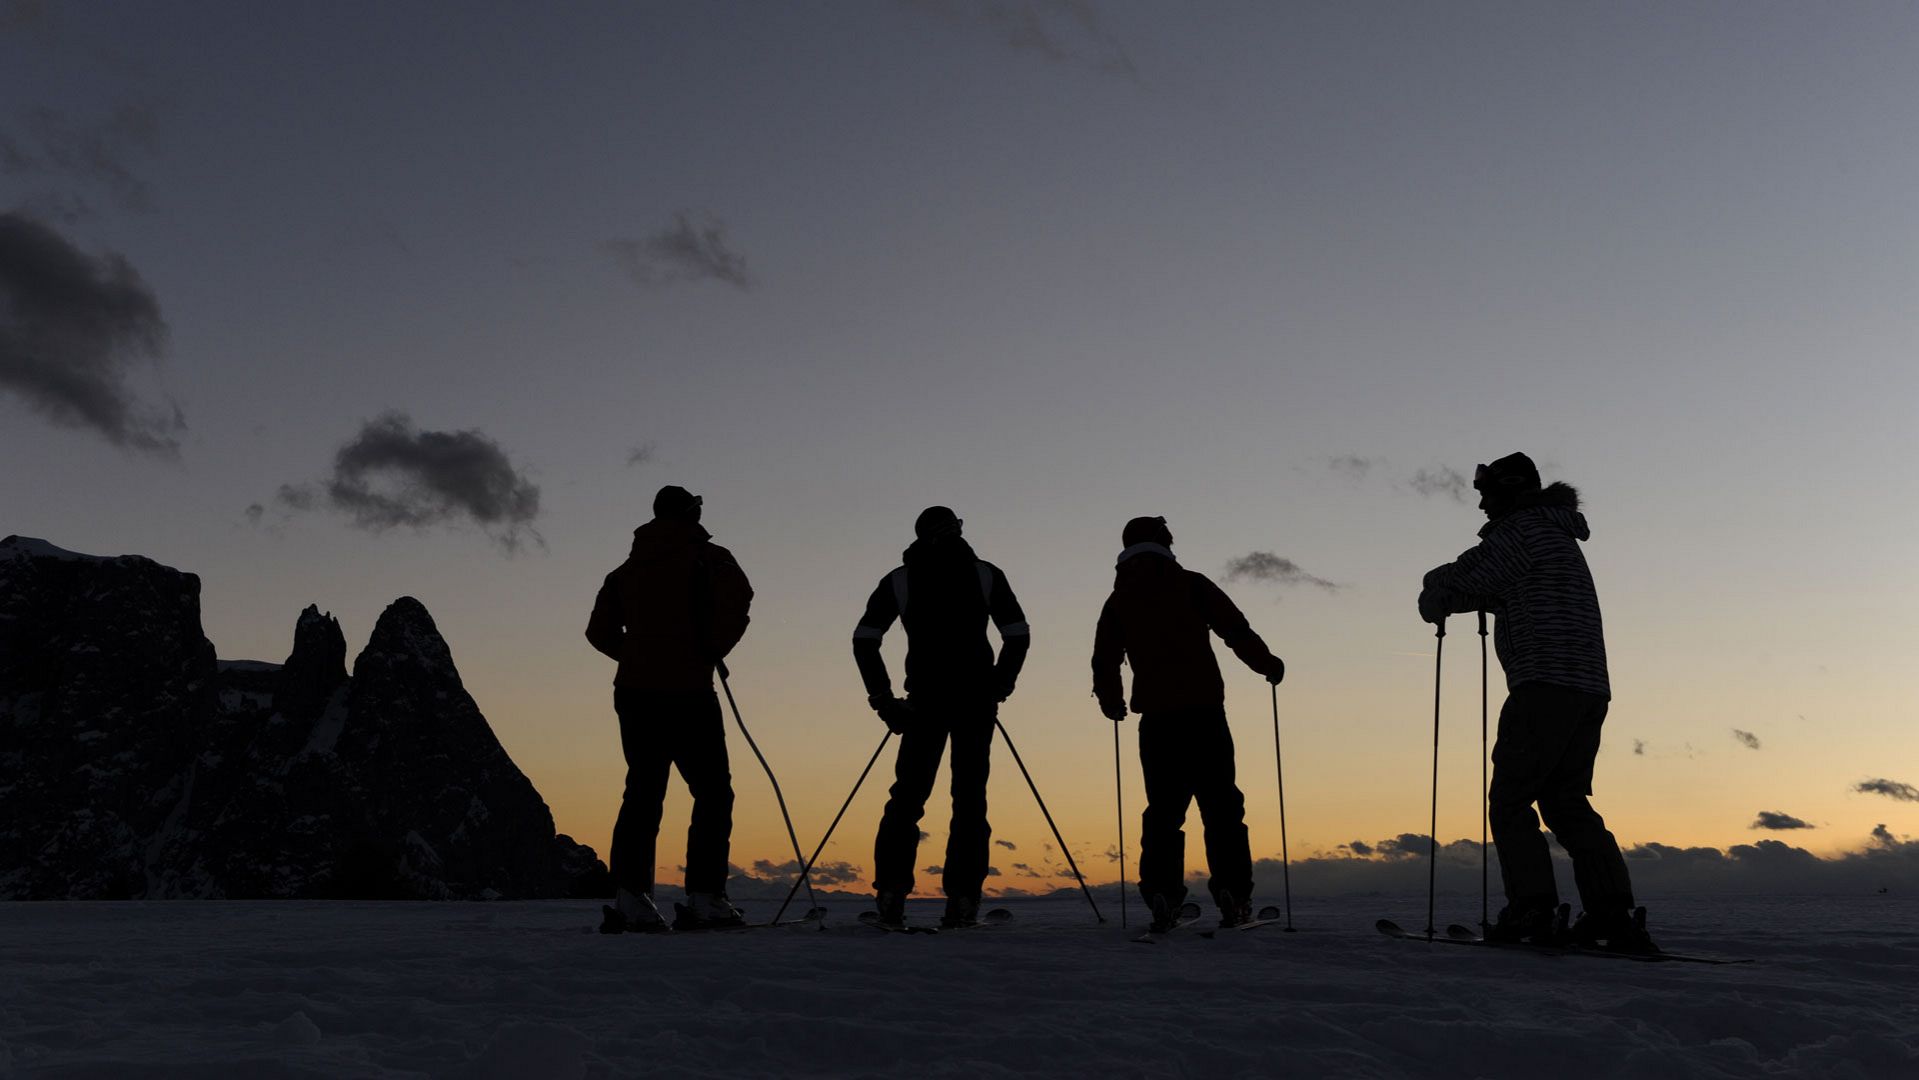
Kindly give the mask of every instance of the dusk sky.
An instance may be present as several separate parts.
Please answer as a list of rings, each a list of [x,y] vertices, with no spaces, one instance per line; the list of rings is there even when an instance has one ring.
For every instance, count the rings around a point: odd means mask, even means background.
[[[1033,625],[1033,655],[1003,718],[1089,877],[1114,876],[1113,731],[1091,700],[1088,653],[1126,518],[1166,515],[1182,562],[1219,580],[1290,669],[1280,692],[1292,856],[1427,830],[1433,637],[1413,608],[1421,574],[1474,542],[1472,465],[1520,449],[1584,493],[1614,686],[1594,801],[1622,842],[1728,846],[1773,836],[1826,855],[1919,830],[1919,569],[1914,566],[1919,406],[1919,7],[1869,3],[1327,4],[949,0],[815,4],[0,4],[0,528],[92,554],[140,553],[202,577],[204,624],[221,657],[283,660],[305,604],[335,613],[356,655],[386,604],[411,594],[434,614],[474,698],[567,832],[605,853],[623,774],[606,661],[581,636],[594,594],[667,482],[705,495],[705,522],[758,590],[732,686],[810,848],[881,736],[849,651],[853,623],[927,504],[953,506],[980,555],[1004,568]],[[1479,836],[1479,646],[1468,615],[1449,626],[1439,836]],[[1267,685],[1220,648],[1256,857],[1280,849]],[[1044,823],[1002,743],[991,789],[1000,888],[1059,885]],[[792,857],[768,785],[735,729],[736,864]],[[888,777],[876,770],[826,857],[865,870]],[[688,803],[676,780],[659,851],[675,883]],[[1125,727],[1129,851],[1143,804],[1131,721]],[[936,793],[920,861],[940,862],[947,808]],[[59,267],[83,266],[107,287],[61,286]],[[1754,829],[1763,810],[1813,827]]]

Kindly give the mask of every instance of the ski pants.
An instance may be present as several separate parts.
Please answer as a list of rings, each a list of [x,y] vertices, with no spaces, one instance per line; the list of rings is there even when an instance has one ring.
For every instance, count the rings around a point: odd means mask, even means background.
[[[1141,716],[1139,732],[1140,754],[1148,804],[1142,816],[1139,863],[1140,893],[1150,903],[1155,895],[1164,895],[1175,907],[1186,898],[1184,824],[1190,802],[1197,800],[1204,829],[1205,850],[1211,877],[1207,887],[1216,899],[1227,893],[1236,901],[1250,900],[1253,884],[1248,832],[1244,820],[1244,796],[1236,784],[1234,744],[1222,705],[1205,708],[1155,711]]]
[[[916,722],[901,736],[892,786],[875,842],[875,889],[910,894],[914,886],[914,869],[920,836],[919,826],[949,737],[952,744],[951,777],[952,812],[943,868],[943,890],[948,897],[979,897],[988,871],[991,827],[987,817],[987,785],[997,708],[991,701],[955,701],[918,695],[909,698]]]
[[[623,801],[612,835],[609,864],[616,885],[633,893],[650,893],[654,890],[657,836],[670,769],[676,765],[692,796],[691,822],[688,830],[684,885],[687,892],[721,893],[726,888],[734,796],[722,716],[714,691],[663,691],[615,688],[614,698],[627,770]]]
[[[1614,836],[1588,801],[1608,700],[1598,695],[1544,683],[1528,683],[1512,688],[1499,716],[1489,795],[1489,817],[1508,903],[1516,912],[1531,907],[1557,907],[1559,896],[1546,840],[1539,830],[1540,818],[1572,859],[1576,884],[1583,908],[1590,912],[1622,912],[1634,904],[1628,871]]]

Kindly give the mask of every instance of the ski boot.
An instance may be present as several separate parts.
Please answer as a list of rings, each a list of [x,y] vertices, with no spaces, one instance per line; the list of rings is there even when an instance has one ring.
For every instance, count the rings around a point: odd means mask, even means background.
[[[1581,947],[1636,954],[1654,954],[1660,951],[1646,931],[1646,908],[1637,906],[1628,908],[1609,908],[1604,913],[1583,912],[1570,933],[1571,942]]]
[[[1219,927],[1223,929],[1235,927],[1253,920],[1253,912],[1249,900],[1236,899],[1229,891],[1216,894],[1215,898],[1220,914]]]
[[[906,895],[903,891],[886,889],[876,892],[875,902],[880,924],[889,927],[904,927],[904,906]]]
[[[978,926],[981,901],[980,896],[952,896],[947,899],[945,912],[940,921],[941,929],[959,929]]]
[[[745,916],[732,905],[724,893],[689,892],[687,897],[688,903],[684,905],[676,904],[676,917],[672,927],[677,930],[697,930],[735,928],[745,925]]]
[[[1148,929],[1152,933],[1166,933],[1174,929],[1178,919],[1181,903],[1164,894],[1155,893],[1147,896],[1147,905],[1152,917]]]
[[[649,893],[635,894],[621,888],[617,893],[615,905],[603,905],[603,920],[599,931],[604,934],[665,932],[668,927]]]
[[[1559,943],[1558,925],[1561,919],[1557,910],[1562,906],[1547,902],[1517,906],[1509,905],[1502,908],[1495,923],[1485,929],[1485,941],[1503,944],[1553,945]]]

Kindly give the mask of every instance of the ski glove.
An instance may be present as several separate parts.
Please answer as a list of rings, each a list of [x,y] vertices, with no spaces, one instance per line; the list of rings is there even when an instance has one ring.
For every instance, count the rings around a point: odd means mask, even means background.
[[[914,710],[906,701],[890,694],[874,694],[868,698],[869,704],[879,716],[891,732],[903,735],[913,724],[915,719]]]
[[[1275,655],[1269,668],[1264,674],[1270,684],[1277,685],[1283,680],[1285,673],[1285,663]]]
[[[1435,589],[1423,589],[1418,600],[1418,611],[1422,621],[1442,626],[1450,612],[1444,595]]]
[[[1101,712],[1108,719],[1115,722],[1123,722],[1128,715],[1126,706],[1123,701],[1101,703]]]

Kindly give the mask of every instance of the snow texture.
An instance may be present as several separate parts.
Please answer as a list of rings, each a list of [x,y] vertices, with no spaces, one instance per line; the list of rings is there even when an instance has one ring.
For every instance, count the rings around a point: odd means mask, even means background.
[[[833,901],[827,930],[787,929],[730,934],[601,937],[593,903],[92,902],[0,904],[0,1069],[22,1077],[156,1075],[316,1077],[911,1076],[1753,1077],[1919,1076],[1919,920],[1907,895],[1663,901],[1652,926],[1666,948],[1753,957],[1755,964],[1718,967],[1543,956],[1389,940],[1370,929],[1377,916],[1424,926],[1423,895],[1295,903],[1296,935],[1272,927],[1213,940],[1178,936],[1160,946],[1134,945],[1116,919],[1097,927],[1082,901],[1013,900],[1014,924],[940,936],[881,934],[855,925],[860,903]],[[1443,898],[1439,918],[1472,921],[1477,895]],[[914,901],[908,919],[936,919],[937,902]]]

